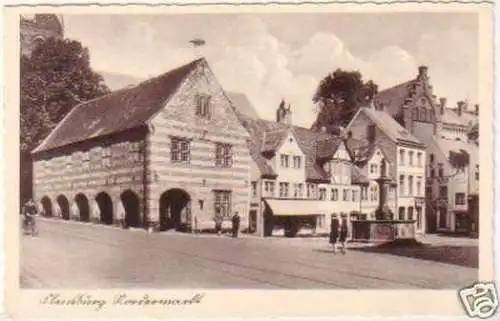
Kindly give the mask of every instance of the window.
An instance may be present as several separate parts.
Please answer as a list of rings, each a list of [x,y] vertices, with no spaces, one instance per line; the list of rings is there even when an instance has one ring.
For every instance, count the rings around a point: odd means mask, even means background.
[[[432,194],[432,188],[429,186],[428,185],[425,189],[425,194],[426,198],[431,198]]]
[[[413,157],[414,153],[413,151],[409,151],[408,153],[409,165],[412,166],[413,166]]]
[[[413,220],[413,212],[414,208],[413,207],[409,207],[408,210],[408,218],[406,219],[410,220]]]
[[[344,189],[343,192],[343,201],[349,201],[349,191],[348,189]]]
[[[422,208],[420,207],[416,207],[416,211],[417,215],[416,214],[417,218],[416,216],[417,223],[416,221],[417,225],[417,229],[419,229],[420,231],[422,224]]]
[[[310,199],[316,199],[316,186],[313,184],[307,184],[307,198]]]
[[[405,179],[404,175],[400,175],[399,180],[399,193],[401,196],[405,194]]]
[[[196,115],[207,119],[211,118],[211,97],[208,95],[201,95],[201,94],[196,96]]]
[[[465,193],[456,193],[455,196],[455,204],[458,205],[465,205],[466,203]]]
[[[432,168],[430,171],[430,177],[433,178],[435,177],[435,169]]]
[[[378,186],[376,185],[372,185],[370,188],[370,200],[373,201],[377,201],[378,199]]]
[[[284,198],[288,197],[289,193],[289,183],[284,182],[280,182],[280,197]]]
[[[375,164],[371,164],[370,167],[370,173],[372,174],[376,174],[378,169],[378,166]]]
[[[405,208],[403,207],[399,207],[398,214],[398,219],[400,220],[404,220],[405,218]]]
[[[338,189],[336,188],[335,188],[331,190],[331,200],[334,201],[338,201],[339,195]]]
[[[111,167],[111,149],[108,147],[107,147],[103,149],[102,158],[102,162],[103,166],[107,168]],[[78,159],[80,163],[82,161],[81,156]]]
[[[475,180],[478,181],[479,181],[479,171],[476,171],[475,174]]]
[[[300,169],[301,167],[301,156],[293,156],[293,167],[297,169]]]
[[[180,138],[172,138],[171,141],[171,160],[174,162],[189,162],[190,158],[190,144],[189,140]]]
[[[418,167],[422,167],[423,163],[422,165],[422,154],[423,153],[419,152],[417,154],[417,165]]]
[[[227,167],[231,167],[232,165],[232,146],[229,144],[217,143],[216,146],[216,166]]]
[[[326,200],[326,189],[324,188],[320,188],[319,191],[319,200]]]
[[[358,192],[356,190],[352,190],[352,200],[353,202],[357,202],[358,198]]]
[[[370,142],[374,142],[375,140],[376,132],[376,128],[374,124],[369,124],[367,128],[367,140]]]
[[[363,186],[361,190],[361,199],[364,200],[368,200],[368,187],[364,186]]]
[[[275,182],[271,181],[266,181],[264,184],[264,191],[267,197],[268,196],[274,196],[275,190]]]
[[[422,178],[421,177],[417,177],[416,188],[416,194],[417,196],[421,196],[422,194],[422,180],[421,182]]]
[[[447,186],[440,186],[439,193],[440,198],[442,198],[446,199],[448,195],[448,193]]]
[[[302,198],[303,196],[303,185],[301,183],[297,183],[295,184],[294,185],[294,198]]]
[[[255,196],[253,197],[257,196],[257,182],[253,181],[251,183],[252,196]]]
[[[217,191],[214,191],[215,206],[215,210],[216,216],[220,216],[224,218],[228,218],[231,217],[231,192],[229,191],[215,190]]]
[[[429,156],[429,160],[430,164],[433,164],[434,160],[434,155],[432,152]]]
[[[412,196],[413,194],[413,176],[409,175],[411,176],[408,176],[408,195]]]
[[[404,165],[405,163],[405,151],[402,149],[400,149],[399,152],[399,161],[400,165]]]
[[[444,175],[444,170],[441,166],[438,170],[438,173],[439,177],[443,177]]]
[[[321,215],[317,216],[317,227],[321,229],[324,228],[325,228],[326,219],[325,215]]]
[[[286,168],[290,167],[289,166],[289,156],[284,154],[281,154],[281,167]]]

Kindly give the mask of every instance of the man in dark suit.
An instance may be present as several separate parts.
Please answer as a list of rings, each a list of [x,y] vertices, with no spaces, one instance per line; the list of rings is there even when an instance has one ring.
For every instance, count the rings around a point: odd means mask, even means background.
[[[329,242],[332,245],[333,249],[333,253],[336,253],[336,243],[338,238],[339,230],[339,220],[337,216],[337,214],[332,214],[331,217],[330,229]]]
[[[232,218],[232,236],[235,238],[239,237],[238,236],[240,224],[240,217],[238,213],[239,212],[235,212],[234,216]]]

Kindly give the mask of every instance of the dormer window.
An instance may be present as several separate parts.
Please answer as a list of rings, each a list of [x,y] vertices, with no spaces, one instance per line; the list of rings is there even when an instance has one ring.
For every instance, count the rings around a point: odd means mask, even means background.
[[[211,107],[211,98],[209,95],[203,94],[198,94],[200,95],[196,95],[196,115],[205,118],[210,119],[211,117],[212,112]]]

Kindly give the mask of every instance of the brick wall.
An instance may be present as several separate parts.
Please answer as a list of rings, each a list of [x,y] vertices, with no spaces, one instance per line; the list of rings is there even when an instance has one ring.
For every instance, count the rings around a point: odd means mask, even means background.
[[[155,224],[159,223],[162,213],[167,209],[159,202],[166,193],[174,189],[188,195],[191,217],[187,217],[193,224],[195,216],[198,229],[214,228],[214,190],[231,191],[231,212],[224,222],[225,227],[230,227],[230,217],[236,210],[241,217],[241,229],[247,228],[250,198],[250,157],[247,145],[248,134],[237,119],[222,89],[206,64],[200,64],[184,82],[162,111],[152,121],[154,132],[148,139],[149,152],[148,165],[148,177],[150,188],[147,197],[150,218]],[[174,135],[190,141],[190,162],[171,162],[171,139]],[[232,145],[232,166],[228,167],[216,166],[216,143],[223,143]],[[211,97],[212,115],[209,120],[196,115],[196,103],[195,98],[197,94],[206,94]]]
[[[119,224],[121,219],[127,219],[130,225],[141,225],[143,220],[144,164],[143,160],[144,130],[136,130],[118,134],[112,137],[104,137],[98,140],[81,143],[77,145],[42,153],[34,156],[34,199],[45,212],[61,218],[96,222],[103,221],[110,223]]]

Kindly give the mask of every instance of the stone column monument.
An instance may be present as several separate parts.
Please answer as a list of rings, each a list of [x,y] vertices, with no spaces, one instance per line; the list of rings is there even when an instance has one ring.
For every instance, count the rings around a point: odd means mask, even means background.
[[[381,171],[380,176],[376,181],[379,186],[379,204],[377,209],[375,213],[376,220],[393,220],[392,215],[387,204],[388,182],[389,184],[390,179],[387,175],[387,168],[385,159],[382,159],[380,169],[381,167]]]

